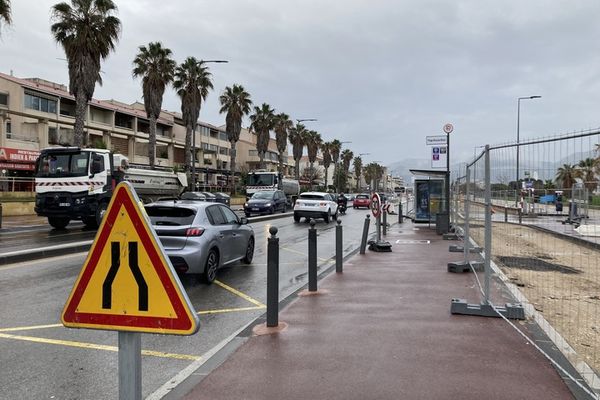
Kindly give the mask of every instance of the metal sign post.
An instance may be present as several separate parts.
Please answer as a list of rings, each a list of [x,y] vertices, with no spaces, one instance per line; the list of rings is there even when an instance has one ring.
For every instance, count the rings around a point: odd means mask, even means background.
[[[118,331],[118,363],[119,385],[119,400],[142,400],[142,380],[141,357],[141,334],[137,332]]]

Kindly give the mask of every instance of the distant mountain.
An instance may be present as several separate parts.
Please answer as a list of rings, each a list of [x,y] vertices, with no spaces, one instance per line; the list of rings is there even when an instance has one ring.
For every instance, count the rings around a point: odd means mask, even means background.
[[[538,154],[533,157],[527,154],[521,153],[519,164],[520,176],[523,180],[527,172],[530,177],[543,180],[554,179],[556,175],[558,168],[565,164],[578,164],[580,160],[590,157],[590,152],[574,152],[555,161],[547,160],[541,160],[543,155]],[[498,182],[507,183],[516,179],[516,158],[511,158],[495,159],[492,150],[490,162],[492,182]],[[403,177],[405,183],[410,184],[414,176],[409,172],[410,169],[433,170],[429,160],[423,158],[419,159],[413,158],[395,162],[387,165],[389,173],[395,176],[399,176]],[[452,179],[465,174],[465,162],[451,163]],[[476,165],[476,168],[472,169],[472,173],[479,182],[484,179],[484,159],[481,158]],[[443,171],[443,169],[434,169],[437,171]]]

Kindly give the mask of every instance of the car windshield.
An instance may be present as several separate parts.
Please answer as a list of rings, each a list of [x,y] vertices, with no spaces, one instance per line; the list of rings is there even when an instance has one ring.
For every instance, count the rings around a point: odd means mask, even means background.
[[[247,185],[250,186],[264,186],[269,185],[269,186],[274,184],[274,175],[272,174],[265,174],[255,173],[253,174],[249,174],[247,178]]]
[[[272,199],[274,194],[274,192],[256,192],[252,197],[252,199]]]
[[[42,154],[36,163],[36,177],[69,177],[86,176],[88,173],[88,165],[89,153],[85,152],[80,152],[76,153],[64,153]]]
[[[315,194],[301,194],[300,197],[300,199],[311,200],[324,200],[324,196],[323,195]]]
[[[196,210],[190,208],[182,207],[160,206],[147,206],[145,209],[153,225],[173,226],[188,225],[192,224],[196,214]]]

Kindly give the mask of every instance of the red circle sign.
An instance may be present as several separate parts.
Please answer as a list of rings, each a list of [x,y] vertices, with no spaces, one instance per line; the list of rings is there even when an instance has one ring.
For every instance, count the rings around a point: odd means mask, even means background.
[[[448,134],[450,134],[453,130],[453,125],[449,123],[448,123],[443,126],[443,131]]]
[[[377,192],[372,195],[371,202],[371,208],[372,214],[376,219],[381,213],[381,201],[380,197]]]

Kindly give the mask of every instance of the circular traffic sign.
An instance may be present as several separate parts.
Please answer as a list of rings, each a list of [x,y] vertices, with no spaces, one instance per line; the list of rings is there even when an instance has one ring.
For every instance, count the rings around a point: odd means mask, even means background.
[[[372,195],[371,202],[371,207],[372,215],[376,218],[380,215],[381,211],[381,201],[380,197],[377,192]]]
[[[450,134],[453,130],[453,125],[449,123],[448,123],[443,126],[443,130],[446,134]]]

